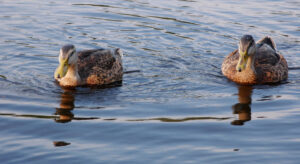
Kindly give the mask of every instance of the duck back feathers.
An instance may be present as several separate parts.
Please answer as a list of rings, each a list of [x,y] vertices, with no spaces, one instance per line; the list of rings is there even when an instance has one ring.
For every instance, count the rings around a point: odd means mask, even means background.
[[[78,53],[78,72],[80,76],[85,82],[86,84],[91,85],[99,85],[112,83],[118,81],[122,81],[123,72],[122,61],[123,52],[119,49],[112,50],[106,49],[97,49],[95,50],[87,50],[79,52]]]

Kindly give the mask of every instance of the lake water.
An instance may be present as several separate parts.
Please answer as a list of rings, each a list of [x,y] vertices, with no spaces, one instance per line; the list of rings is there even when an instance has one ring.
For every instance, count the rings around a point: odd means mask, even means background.
[[[232,1],[210,0],[170,0],[166,1],[156,0],[133,0],[45,1],[26,1],[0,0],[0,157],[1,163],[161,163],[298,163],[300,158],[300,2],[296,0],[275,1],[269,0]],[[63,89],[54,82],[53,73],[58,63],[57,59],[60,47],[68,43],[74,44],[78,50],[93,48],[121,48],[124,52],[124,67],[126,71],[140,70],[125,74],[122,85],[105,88],[77,88],[73,90]],[[286,83],[275,85],[240,86],[227,80],[221,73],[221,64],[225,56],[237,48],[238,40],[244,34],[251,34],[257,40],[266,35],[273,37],[279,50],[285,57],[289,65],[289,77]]]

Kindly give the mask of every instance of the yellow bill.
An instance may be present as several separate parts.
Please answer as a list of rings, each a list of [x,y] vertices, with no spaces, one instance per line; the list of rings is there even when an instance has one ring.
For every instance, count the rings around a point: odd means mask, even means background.
[[[68,63],[68,59],[64,59],[66,60],[61,60],[61,63],[60,61],[59,65],[56,70],[54,76],[55,79],[59,79],[65,76],[67,72],[69,66]]]
[[[245,70],[247,64],[248,58],[249,58],[247,53],[248,53],[247,51],[243,52],[240,51],[239,53],[240,53],[238,64],[237,63],[236,70],[239,72],[241,72]]]

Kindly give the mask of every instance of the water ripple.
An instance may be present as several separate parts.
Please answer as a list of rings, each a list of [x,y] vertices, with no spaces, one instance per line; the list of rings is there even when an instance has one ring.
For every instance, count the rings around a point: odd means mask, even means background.
[[[165,1],[156,0],[150,1],[140,0],[112,1],[108,0],[83,2],[77,0],[67,1],[24,1],[20,2],[4,0],[0,2],[1,15],[0,48],[0,121],[2,150],[0,160],[5,163],[62,163],[81,163],[87,161],[91,163],[213,163],[220,161],[226,163],[234,163],[242,161],[261,161],[265,163],[294,163],[299,160],[298,154],[299,140],[299,82],[299,55],[300,51],[299,40],[299,2],[291,0],[279,1],[265,0],[261,1],[253,0],[245,2],[212,0],[212,1],[177,0]],[[289,65],[289,77],[286,83],[275,85],[241,86],[231,82],[221,74],[221,65],[224,57],[236,49],[239,38],[245,33],[250,34],[257,40],[266,35],[273,36],[279,50],[285,57]],[[53,81],[53,72],[58,64],[57,58],[60,47],[67,43],[74,44],[78,50],[93,48],[121,48],[124,52],[124,78],[121,84],[102,87],[79,87],[74,90],[61,88]]]

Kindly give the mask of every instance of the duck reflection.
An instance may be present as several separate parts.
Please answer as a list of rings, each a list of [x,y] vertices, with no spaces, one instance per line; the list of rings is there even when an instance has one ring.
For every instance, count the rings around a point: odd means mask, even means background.
[[[75,106],[74,104],[75,98],[74,99],[75,90],[69,89],[62,89],[65,91],[61,94],[61,98],[60,107],[56,109],[55,115],[60,115],[54,120],[59,123],[65,123],[69,122],[74,118],[74,114],[72,112]]]
[[[244,125],[244,123],[251,120],[251,100],[252,90],[253,90],[252,86],[239,86],[238,89],[238,97],[239,103],[236,104],[232,106],[233,112],[233,114],[237,114],[239,118],[231,122],[232,125]]]
[[[63,91],[61,95],[61,99],[60,103],[59,108],[56,108],[56,113],[55,111],[54,115],[58,115],[60,117],[55,117],[55,121],[59,123],[65,123],[69,122],[73,120],[87,120],[100,119],[97,117],[75,117],[72,111],[75,107],[74,103],[75,101],[76,89],[74,88],[70,88],[62,87]],[[118,82],[116,82],[111,84],[98,86],[88,86],[87,89],[95,90],[102,89],[113,88],[122,86],[122,81]],[[94,109],[98,109],[103,107],[90,108],[92,107],[87,107],[85,108]],[[130,73],[134,71],[129,72]]]

